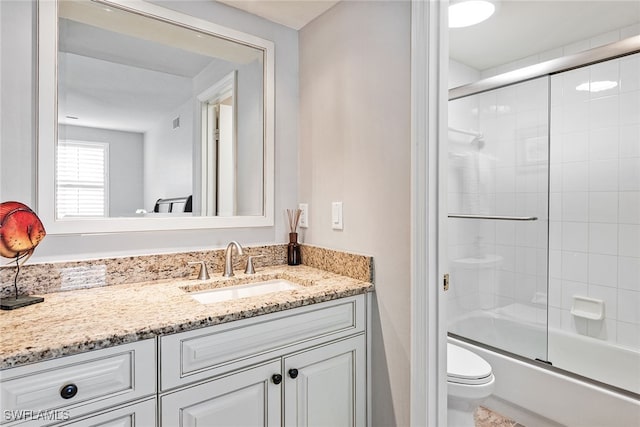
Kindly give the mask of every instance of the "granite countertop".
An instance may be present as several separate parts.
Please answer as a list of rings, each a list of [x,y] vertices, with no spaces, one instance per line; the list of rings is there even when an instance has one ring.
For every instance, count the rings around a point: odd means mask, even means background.
[[[280,265],[262,268],[251,276],[237,271],[232,279],[217,275],[208,280],[179,279],[106,286],[69,292],[57,292],[44,295],[45,302],[14,310],[0,312],[0,370],[40,361],[154,337],[158,335],[180,332],[364,293],[373,290],[373,284],[307,266],[295,266]],[[194,300],[188,293],[202,290],[271,279],[284,279],[300,284],[304,288],[217,303],[202,304]]]

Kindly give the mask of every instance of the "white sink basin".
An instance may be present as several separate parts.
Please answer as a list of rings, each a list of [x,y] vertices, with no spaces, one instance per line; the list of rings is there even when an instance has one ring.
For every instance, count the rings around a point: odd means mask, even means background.
[[[303,287],[283,279],[275,279],[266,281],[246,284],[226,287],[203,291],[191,294],[192,298],[203,304],[207,304],[226,301],[255,296],[281,291],[299,289]]]

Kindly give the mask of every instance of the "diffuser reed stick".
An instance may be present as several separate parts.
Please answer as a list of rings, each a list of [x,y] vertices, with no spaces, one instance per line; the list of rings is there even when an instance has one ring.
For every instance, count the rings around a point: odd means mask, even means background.
[[[301,209],[286,209],[287,213],[289,222],[290,232],[292,233],[296,233],[297,231],[299,221],[301,213]]]

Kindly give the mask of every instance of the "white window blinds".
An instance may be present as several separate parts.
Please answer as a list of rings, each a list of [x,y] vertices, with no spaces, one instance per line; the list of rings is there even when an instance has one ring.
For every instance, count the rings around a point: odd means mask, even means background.
[[[107,212],[107,198],[108,144],[104,143],[60,141],[57,147],[56,176],[56,212],[57,218],[74,217],[105,217]]]

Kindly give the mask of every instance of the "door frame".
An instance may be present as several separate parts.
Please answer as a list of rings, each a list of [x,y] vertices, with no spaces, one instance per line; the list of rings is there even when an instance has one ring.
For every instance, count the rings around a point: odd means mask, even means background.
[[[446,226],[447,210],[446,172],[447,168],[446,143],[448,88],[448,0],[412,1],[411,62],[411,223],[412,230],[411,256],[411,426],[447,426],[446,344],[446,317],[443,278],[447,268]]]

